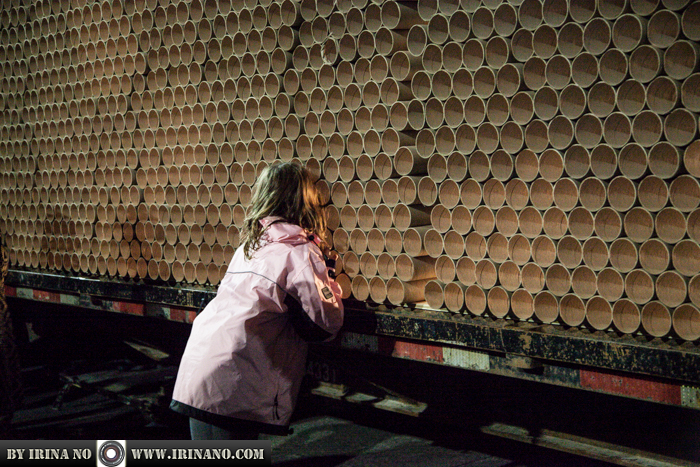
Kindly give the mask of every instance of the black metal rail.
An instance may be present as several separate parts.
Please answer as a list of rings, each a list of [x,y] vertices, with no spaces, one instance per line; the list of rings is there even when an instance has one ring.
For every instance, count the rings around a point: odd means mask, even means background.
[[[368,333],[373,330],[376,334],[473,348],[507,355],[518,356],[575,366],[584,366],[658,377],[687,382],[696,385],[700,384],[700,347],[698,343],[682,342],[673,338],[663,339],[652,339],[643,335],[628,335],[551,325],[476,317],[428,311],[416,311],[393,310],[350,315],[348,327]]]
[[[436,311],[403,308],[387,309],[382,307],[369,309],[364,302],[347,301],[345,330],[363,334],[378,335],[465,347],[506,355],[521,356],[573,366],[585,366],[665,378],[700,385],[700,343],[683,342],[672,337],[652,339],[643,335],[627,335],[583,329],[568,329],[562,326],[475,317]],[[187,307],[201,308],[216,295],[213,287],[184,286],[101,278],[90,278],[33,271],[11,270],[5,283],[10,286],[88,295],[135,302],[147,302]]]

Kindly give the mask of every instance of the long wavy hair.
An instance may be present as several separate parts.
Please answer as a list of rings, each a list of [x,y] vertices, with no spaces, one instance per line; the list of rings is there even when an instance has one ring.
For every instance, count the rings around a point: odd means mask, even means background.
[[[326,222],[319,195],[310,172],[304,167],[292,162],[286,162],[268,166],[263,170],[255,184],[249,209],[241,233],[242,244],[246,258],[250,259],[258,248],[265,228],[260,222],[263,218],[273,216],[281,218],[285,221],[299,226],[322,239],[326,229]]]

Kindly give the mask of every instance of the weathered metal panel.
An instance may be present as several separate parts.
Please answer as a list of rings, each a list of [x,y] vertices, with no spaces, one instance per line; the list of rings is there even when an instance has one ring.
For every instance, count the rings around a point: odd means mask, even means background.
[[[348,332],[342,333],[340,343],[341,347],[351,349],[365,351],[375,353],[379,353],[379,345],[377,336]]]
[[[681,389],[681,404],[682,406],[696,409],[700,409],[700,387],[682,386]]]
[[[175,284],[169,286],[143,282],[126,283],[122,281],[115,281],[108,279],[94,279],[28,271],[9,270],[5,283],[15,287],[22,287],[66,293],[85,294],[139,302],[150,302],[177,305],[184,307],[202,308],[216,295],[215,287],[199,287],[191,285],[185,287]]]
[[[60,294],[60,303],[65,305],[74,306],[79,306],[80,304],[80,297],[79,295],[67,294]]]
[[[489,371],[490,367],[490,359],[488,353],[467,350],[458,348],[448,347],[443,347],[443,353],[444,363],[447,365],[468,369],[482,371]]]
[[[15,297],[17,296],[17,292],[15,287],[10,287],[12,286],[5,285],[5,290],[4,288],[5,296],[8,297]]]
[[[442,346],[431,344],[425,344],[416,342],[412,342],[395,339],[391,355],[395,357],[404,358],[419,361],[439,363],[443,363],[443,350]]]
[[[19,298],[30,299],[34,300],[34,293],[33,289],[21,287],[17,287],[15,291],[16,295],[15,296]]]
[[[377,333],[398,337],[460,345],[470,348],[523,356],[575,365],[581,365],[631,373],[636,373],[696,383],[700,381],[700,348],[691,343],[679,343],[669,339],[650,339],[644,336],[619,336],[615,334],[577,329],[565,329],[560,326],[513,322],[504,320],[498,321],[455,315],[446,320],[444,314],[425,312],[377,311],[375,315]],[[352,329],[351,317],[346,327]]]
[[[36,300],[56,303],[60,303],[60,293],[51,292],[40,290],[33,290],[33,298]]]
[[[641,399],[677,405],[681,405],[681,385],[633,376],[622,375],[582,369],[580,372],[581,376],[581,387],[587,389],[599,391],[610,394],[621,395]]]

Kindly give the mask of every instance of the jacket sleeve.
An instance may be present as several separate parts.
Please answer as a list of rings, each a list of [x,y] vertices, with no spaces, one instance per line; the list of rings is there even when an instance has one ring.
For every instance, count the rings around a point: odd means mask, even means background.
[[[285,300],[288,310],[289,320],[299,335],[308,342],[316,342],[329,340],[335,337],[343,324],[344,313],[340,287],[329,275],[329,270],[318,247],[312,244],[308,249],[308,264],[300,264],[299,270],[294,272],[294,276],[287,283],[287,296]]]

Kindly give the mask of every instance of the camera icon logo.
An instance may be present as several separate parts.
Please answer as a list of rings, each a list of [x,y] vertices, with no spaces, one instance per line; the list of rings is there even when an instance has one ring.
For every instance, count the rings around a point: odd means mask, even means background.
[[[106,440],[108,441],[98,442],[97,459],[98,457],[98,466],[113,467],[123,466],[125,463],[126,450],[124,446],[123,442],[112,440]]]

